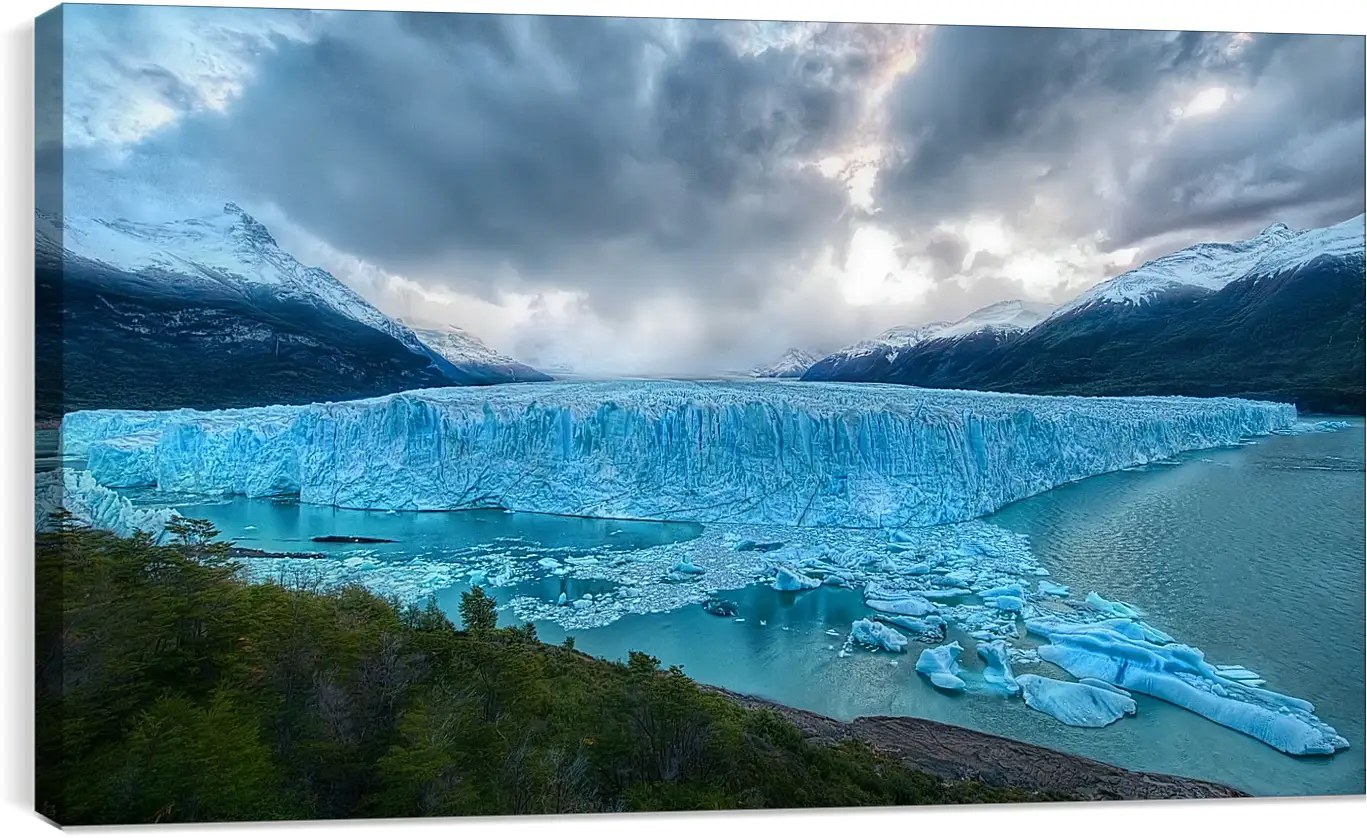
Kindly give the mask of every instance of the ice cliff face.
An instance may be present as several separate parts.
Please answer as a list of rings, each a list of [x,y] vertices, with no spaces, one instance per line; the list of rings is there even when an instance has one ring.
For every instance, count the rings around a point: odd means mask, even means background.
[[[63,468],[40,474],[35,482],[35,531],[47,530],[51,514],[62,510],[69,513],[74,523],[108,531],[123,537],[130,537],[139,531],[147,533],[158,541],[166,539],[165,527],[179,514],[174,509],[157,507],[145,508],[136,506],[113,490],[98,484],[89,472]]]
[[[577,383],[426,390],[352,402],[203,412],[88,411],[69,414],[61,426],[65,454],[86,457],[95,480],[108,487],[157,486],[167,490],[240,493],[252,497],[298,492],[302,502],[368,509],[441,510],[482,507],[598,517],[843,527],[921,526],[969,520],[1066,482],[1290,427],[1297,417],[1290,405],[1227,399],[1046,397],[842,384],[693,383],[661,382]]]

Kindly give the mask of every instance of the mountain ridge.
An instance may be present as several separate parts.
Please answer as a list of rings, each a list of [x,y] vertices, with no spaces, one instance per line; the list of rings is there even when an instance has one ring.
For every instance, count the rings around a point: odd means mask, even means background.
[[[304,265],[280,247],[267,228],[231,201],[218,213],[158,224],[49,214],[35,209],[35,270],[38,336],[37,402],[40,420],[58,417],[68,409],[100,407],[161,408],[191,406],[203,409],[350,399],[418,388],[544,380],[541,373],[524,366],[483,365],[477,360],[456,364],[424,343],[413,330],[387,316],[327,271]]]
[[[917,386],[1046,394],[1240,396],[1292,402],[1306,412],[1363,413],[1364,302],[1363,214],[1337,224],[1298,232],[1281,223],[1268,226],[1255,238],[1227,245],[1203,243],[1160,258],[1094,287],[1031,327],[1000,340],[981,335],[956,340],[930,339],[881,362],[844,363],[828,358],[810,368],[803,380],[873,381]]]

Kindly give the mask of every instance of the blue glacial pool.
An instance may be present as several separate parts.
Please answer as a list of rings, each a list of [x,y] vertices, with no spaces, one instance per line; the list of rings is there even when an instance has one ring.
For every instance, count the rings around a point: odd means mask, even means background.
[[[1004,735],[1130,767],[1221,781],[1258,795],[1362,794],[1364,790],[1364,426],[1360,419],[1343,432],[1265,438],[1252,445],[1186,454],[1172,462],[1088,479],[1009,506],[986,521],[1029,538],[1036,561],[1079,596],[1090,590],[1144,607],[1149,623],[1202,650],[1215,662],[1241,664],[1262,674],[1269,688],[1314,702],[1317,714],[1350,742],[1350,748],[1331,757],[1293,757],[1175,706],[1137,694],[1138,713],[1103,729],[1073,729],[1008,698],[977,691],[955,696],[935,691],[912,669],[922,645],[913,642],[905,656],[844,649],[851,622],[869,613],[858,591],[828,587],[786,594],[756,584],[722,594],[739,605],[741,620],[715,617],[692,605],[660,613],[628,614],[607,626],[568,631],[553,622],[537,621],[541,638],[555,643],[572,633],[579,649],[617,659],[639,649],[682,668],[695,679],[841,718],[875,714],[915,715]],[[485,586],[503,603],[516,596],[545,599],[602,592],[613,584],[547,572],[536,564],[550,555],[563,566],[589,556],[625,563],[635,551],[695,539],[705,530],[697,525],[593,520],[496,512],[396,514],[309,507],[288,500],[198,499],[133,491],[136,503],[173,504],[185,514],[208,518],[242,547],[326,553],[325,562],[460,562],[493,546],[523,571],[514,582]],[[453,614],[467,584],[462,576],[431,583],[440,604]],[[312,544],[312,536],[332,534],[392,538],[393,544]],[[963,646],[965,671],[980,670],[970,637],[950,631]],[[1017,664],[1016,671],[1061,676],[1050,664]]]

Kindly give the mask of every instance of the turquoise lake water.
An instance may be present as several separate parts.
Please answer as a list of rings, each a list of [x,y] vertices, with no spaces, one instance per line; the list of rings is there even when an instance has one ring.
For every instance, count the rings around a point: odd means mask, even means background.
[[[1137,769],[1180,774],[1225,782],[1255,794],[1294,795],[1364,792],[1364,426],[1360,419],[1347,431],[1260,439],[1255,445],[1186,454],[1165,465],[1095,477],[1011,505],[987,520],[1030,537],[1038,561],[1078,595],[1090,590],[1144,607],[1151,624],[1202,650],[1215,662],[1241,664],[1262,673],[1271,689],[1306,699],[1351,745],[1333,757],[1294,758],[1175,706],[1136,694],[1139,713],[1101,730],[1070,728],[1011,699],[986,694],[949,695],[936,691],[912,670],[920,645],[904,656],[866,652],[838,655],[851,622],[868,613],[858,591],[827,588],[787,595],[758,585],[724,595],[739,604],[743,621],[714,617],[694,606],[662,614],[630,615],[606,627],[573,631],[578,649],[616,659],[637,648],[682,668],[696,679],[841,718],[875,714],[917,715],[1021,739]],[[187,498],[132,492],[140,503],[174,502],[185,514],[208,518],[243,546],[349,555],[357,546],[312,544],[312,536],[336,534],[394,538],[394,544],[365,545],[379,557],[435,556],[503,541],[524,546],[530,559],[543,547],[602,553],[605,547],[624,551],[697,536],[698,525],[609,521],[495,512],[399,514],[314,508],[293,502],[236,498],[193,504]],[[502,602],[516,594],[554,599],[566,586],[571,599],[601,583],[548,576],[493,592]],[[438,601],[453,614],[464,585],[439,591]],[[979,669],[971,639],[951,633],[964,647],[965,670]],[[542,639],[558,643],[566,633],[553,623],[538,624]],[[1062,675],[1046,663],[1016,670]]]

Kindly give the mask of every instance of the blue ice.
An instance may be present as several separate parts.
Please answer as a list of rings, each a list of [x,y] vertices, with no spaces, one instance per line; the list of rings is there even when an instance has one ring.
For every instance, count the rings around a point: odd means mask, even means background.
[[[1065,724],[1080,727],[1103,727],[1125,716],[1136,713],[1136,705],[1132,698],[1112,688],[1103,688],[1086,683],[1062,681],[1033,674],[1023,674],[1016,678],[1027,706],[1052,716]]]
[[[1011,667],[1008,648],[1005,641],[999,639],[988,642],[979,642],[976,648],[977,653],[985,662],[983,676],[988,685],[1005,693],[1014,695],[1020,691],[1020,687]]]
[[[923,650],[915,666],[916,671],[927,676],[934,686],[948,691],[961,692],[967,685],[959,675],[961,668],[958,658],[963,649],[956,640],[944,645]]]
[[[909,641],[906,637],[883,623],[867,619],[861,619],[854,622],[851,627],[851,635],[852,639],[862,644],[892,652],[904,652]]]
[[[93,478],[107,487],[155,486],[164,490],[266,496],[297,493],[302,502],[363,509],[442,510],[480,507],[597,517],[863,528],[912,527],[967,521],[1067,482],[1196,449],[1223,446],[1293,425],[1297,414],[1291,405],[1233,399],[1154,397],[1096,399],[917,389],[888,385],[615,381],[422,390],[351,402],[209,411],[85,411],[66,415],[60,432],[65,455],[87,458]]]
[[[1217,723],[1247,734],[1292,755],[1328,754],[1347,747],[1347,741],[1314,714],[1313,704],[1227,677],[1205,660],[1202,651],[1182,644],[1152,640],[1153,632],[1133,620],[1111,620],[1087,624],[1075,624],[1053,619],[1026,620],[1027,630],[1047,638],[1049,643],[1038,650],[1040,656],[1078,678],[1093,678],[1128,690],[1156,697],[1195,712]]]
[[[772,587],[779,591],[797,591],[817,588],[821,586],[821,581],[810,577],[788,567],[784,566],[778,568]]]

